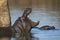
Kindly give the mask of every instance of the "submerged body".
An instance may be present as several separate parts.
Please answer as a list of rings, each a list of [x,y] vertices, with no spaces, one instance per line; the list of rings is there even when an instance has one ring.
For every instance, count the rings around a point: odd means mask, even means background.
[[[46,25],[48,26],[43,26],[39,29],[44,30],[52,30],[56,28],[54,26],[50,26]]]

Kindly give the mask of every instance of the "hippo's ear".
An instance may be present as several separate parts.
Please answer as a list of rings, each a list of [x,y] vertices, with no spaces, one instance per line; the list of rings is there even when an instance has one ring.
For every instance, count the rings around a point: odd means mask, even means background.
[[[40,21],[35,21],[33,22],[32,20],[31,25],[33,27],[34,27],[38,25]]]

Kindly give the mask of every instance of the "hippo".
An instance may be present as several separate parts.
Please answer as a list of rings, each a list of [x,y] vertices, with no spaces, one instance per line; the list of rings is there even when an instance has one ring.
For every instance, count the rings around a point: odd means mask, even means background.
[[[20,39],[18,40],[31,40],[31,33],[30,32],[31,28],[37,26],[39,23],[39,21],[33,21],[30,19],[29,18],[29,14],[31,13],[32,9],[30,8],[26,8],[26,11],[25,9],[23,15],[16,20],[12,27],[12,30],[14,30],[14,33],[20,34],[18,35],[19,37]],[[19,35],[20,35],[21,36],[19,36]]]
[[[38,29],[45,30],[52,30],[56,28],[54,26],[50,26],[46,25],[47,26],[43,26]]]

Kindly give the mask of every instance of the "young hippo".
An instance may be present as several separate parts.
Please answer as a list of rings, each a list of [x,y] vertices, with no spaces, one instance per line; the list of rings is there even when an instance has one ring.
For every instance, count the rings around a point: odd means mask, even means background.
[[[35,22],[30,19],[29,19],[28,15],[31,13],[32,9],[30,8],[26,8],[26,9],[21,17],[18,18],[13,25],[13,29],[17,34],[18,32],[20,36],[18,37],[22,40],[31,40],[31,34],[30,33],[31,27],[34,27],[38,25],[39,23],[39,21],[37,21]]]
[[[46,25],[47,26],[43,26],[39,29],[44,30],[52,30],[56,28],[54,26],[50,26]]]

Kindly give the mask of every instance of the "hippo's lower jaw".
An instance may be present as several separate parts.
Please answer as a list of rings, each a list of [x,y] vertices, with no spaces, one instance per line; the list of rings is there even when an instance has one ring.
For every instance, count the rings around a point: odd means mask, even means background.
[[[35,22],[31,22],[31,24],[32,28],[38,25],[40,21],[33,21]]]

